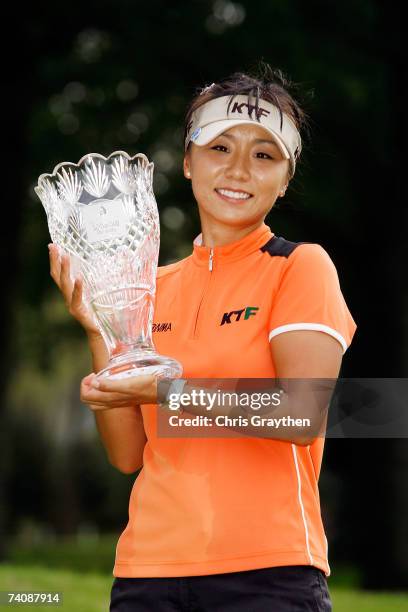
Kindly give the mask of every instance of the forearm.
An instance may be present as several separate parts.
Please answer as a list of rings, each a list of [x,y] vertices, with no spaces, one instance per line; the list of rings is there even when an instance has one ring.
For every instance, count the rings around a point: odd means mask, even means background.
[[[147,440],[144,428],[142,415],[139,404],[127,407],[93,410],[97,429],[111,464],[124,473],[132,473],[141,467],[143,463],[143,450]],[[108,365],[109,354],[102,336],[87,336],[92,359],[92,371],[96,373]]]
[[[101,370],[107,366],[109,359],[109,353],[103,338],[100,334],[88,334],[87,337],[92,360],[92,371],[97,373]]]
[[[124,473],[132,473],[142,467],[143,463],[143,452],[147,439],[144,428],[140,406],[131,406],[127,407],[112,408],[105,410],[100,410],[94,411],[96,424],[100,437],[109,459],[110,463],[120,471]]]

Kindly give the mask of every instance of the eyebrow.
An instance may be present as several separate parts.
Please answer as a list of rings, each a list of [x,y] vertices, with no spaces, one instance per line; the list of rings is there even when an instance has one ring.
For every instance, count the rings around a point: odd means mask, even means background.
[[[266,139],[260,139],[258,138],[253,140],[254,143],[259,144],[267,143],[275,146],[279,149],[278,145],[277,144],[274,140]],[[223,136],[229,139],[235,140],[237,138],[234,136],[229,134],[223,133],[219,135],[222,136]]]

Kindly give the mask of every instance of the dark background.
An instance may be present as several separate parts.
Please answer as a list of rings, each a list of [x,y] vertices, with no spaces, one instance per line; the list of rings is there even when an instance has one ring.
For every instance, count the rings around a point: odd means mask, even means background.
[[[343,362],[342,377],[403,377],[407,375],[408,322],[407,245],[407,200],[405,196],[407,119],[407,75],[403,40],[404,22],[395,4],[364,0],[336,2],[174,1],[98,1],[36,4],[34,8],[11,7],[2,27],[13,35],[3,48],[1,76],[3,84],[2,240],[1,361],[0,506],[1,560],[9,559],[16,541],[71,535],[83,532],[119,534],[126,522],[128,497],[134,477],[120,474],[108,464],[91,415],[78,399],[79,380],[92,369],[83,332],[68,314],[49,273],[47,245],[49,238],[44,211],[33,190],[39,175],[65,160],[77,161],[91,150],[107,155],[113,151],[143,152],[155,162],[155,190],[161,217],[161,265],[188,255],[199,225],[195,201],[182,173],[182,129],[186,105],[196,89],[238,70],[252,69],[261,58],[299,84],[299,99],[310,116],[311,138],[305,141],[301,162],[285,196],[266,218],[273,232],[290,240],[320,243],[330,254],[338,270],[343,294],[359,328]],[[333,575],[341,565],[357,568],[363,588],[402,590],[408,586],[408,486],[408,440],[404,439],[327,440],[320,484],[322,512],[329,543],[329,560]]]

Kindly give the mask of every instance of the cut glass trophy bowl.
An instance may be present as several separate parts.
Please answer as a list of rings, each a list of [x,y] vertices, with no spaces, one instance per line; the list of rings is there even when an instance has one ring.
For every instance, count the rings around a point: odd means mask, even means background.
[[[159,214],[152,186],[154,164],[142,153],[131,157],[123,151],[117,151],[106,157],[96,153],[86,154],[77,164],[66,162],[58,164],[51,174],[41,174],[35,190],[46,211],[50,236],[61,252],[69,253],[72,280],[79,275],[83,278],[83,300],[94,314],[96,322],[108,349],[110,358],[107,367],[98,373],[98,377],[121,378],[140,375],[154,374],[160,377],[178,378],[182,373],[182,366],[177,360],[157,353],[152,340],[152,328],[160,238]]]

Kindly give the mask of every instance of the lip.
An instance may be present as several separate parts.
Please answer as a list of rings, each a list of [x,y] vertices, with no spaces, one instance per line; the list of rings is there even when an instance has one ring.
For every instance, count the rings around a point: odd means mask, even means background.
[[[227,201],[235,204],[240,203],[244,203],[250,200],[253,196],[252,194],[243,190],[238,190],[225,187],[220,187],[222,188],[218,188],[214,189],[215,193],[222,199],[225,201]],[[220,193],[219,193],[218,189],[228,190],[230,191],[234,191],[238,193],[244,193],[249,194],[250,197],[245,199],[238,199],[226,196]]]

